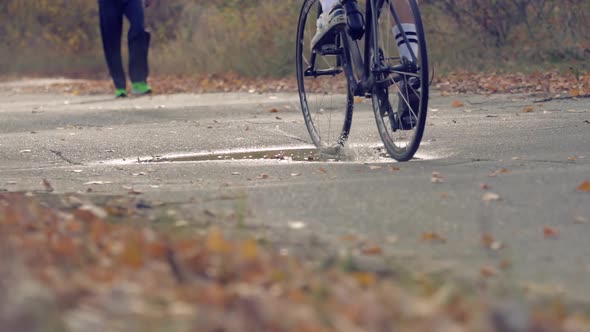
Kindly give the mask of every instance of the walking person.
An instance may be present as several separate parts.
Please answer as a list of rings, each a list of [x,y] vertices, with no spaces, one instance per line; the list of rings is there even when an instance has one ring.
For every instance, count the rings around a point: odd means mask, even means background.
[[[98,0],[99,7],[100,27],[104,53],[110,74],[113,80],[116,90],[115,94],[117,98],[127,97],[127,82],[122,60],[121,45],[123,22],[123,16],[127,17],[130,24],[128,35],[129,65],[129,74],[132,84],[131,93],[139,95],[151,94],[152,90],[146,81],[149,73],[148,60],[148,53],[150,41],[150,34],[145,28],[144,6],[149,7],[153,0]]]

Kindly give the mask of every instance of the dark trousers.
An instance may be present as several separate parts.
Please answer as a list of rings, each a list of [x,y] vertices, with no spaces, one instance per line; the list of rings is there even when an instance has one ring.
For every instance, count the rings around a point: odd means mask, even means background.
[[[129,73],[132,82],[145,82],[149,73],[148,64],[148,52],[150,40],[150,34],[145,29],[143,0],[98,0],[99,5],[100,25],[104,52],[109,70],[114,82],[116,88],[126,88],[126,78],[123,66],[121,51],[121,45],[123,22],[123,17],[126,16],[130,23],[130,28],[128,32],[129,66]]]

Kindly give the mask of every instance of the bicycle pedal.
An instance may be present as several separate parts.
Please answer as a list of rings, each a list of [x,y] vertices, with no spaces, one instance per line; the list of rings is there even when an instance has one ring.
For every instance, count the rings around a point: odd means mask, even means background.
[[[320,54],[324,56],[329,55],[339,55],[341,54],[341,50],[337,46],[333,44],[328,44],[330,45],[325,45],[321,46],[320,50]]]

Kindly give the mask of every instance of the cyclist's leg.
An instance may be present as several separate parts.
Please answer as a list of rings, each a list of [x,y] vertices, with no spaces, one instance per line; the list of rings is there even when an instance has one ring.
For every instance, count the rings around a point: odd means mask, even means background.
[[[404,32],[409,43],[409,46],[396,23],[392,21],[394,34],[401,57],[413,62],[414,60],[411,54],[418,55],[418,41],[416,37],[416,27],[410,6],[407,0],[393,0],[394,7],[398,16]]]
[[[413,62],[417,60],[419,48],[416,27],[410,6],[407,0],[393,0],[394,7],[400,22],[403,33],[397,23],[392,21],[392,25],[393,35],[398,46],[398,50],[402,61],[406,61]],[[414,78],[410,78],[400,82],[398,87],[399,91],[398,96],[398,112],[401,122],[401,129],[413,129],[417,122],[417,112],[420,101],[415,89],[419,86],[420,82]]]
[[[332,32],[335,27],[341,27],[346,24],[344,11],[341,6],[337,6],[339,0],[320,0],[322,7],[322,13],[317,21],[317,31],[315,35],[312,39],[312,44],[311,42],[312,49],[317,49],[325,45],[334,44],[335,35]]]
[[[333,6],[337,4],[338,2],[338,0],[320,0],[322,7],[322,11],[325,13],[329,13]]]

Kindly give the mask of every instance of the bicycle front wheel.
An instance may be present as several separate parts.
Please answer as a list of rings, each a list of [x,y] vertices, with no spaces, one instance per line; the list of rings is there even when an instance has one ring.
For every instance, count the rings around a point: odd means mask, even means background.
[[[394,35],[394,26],[401,27],[398,23],[399,15],[402,9],[395,8],[393,0],[380,0],[381,5],[378,11],[378,30],[376,34],[378,50],[373,52],[377,54],[381,70],[377,77],[377,82],[372,93],[373,108],[379,133],[389,155],[399,161],[406,161],[411,160],[419,147],[425,128],[429,95],[429,78],[427,48],[423,26],[418,6],[415,0],[408,0],[416,30]],[[410,59],[400,56],[398,46],[401,40],[405,42],[417,42],[418,47],[416,52],[410,52]]]
[[[349,60],[349,55],[343,47],[344,30],[334,34],[333,47],[320,50],[312,50],[311,41],[316,31],[316,22],[321,12],[321,6],[318,0],[305,0],[300,13],[297,32],[296,55],[296,66],[299,96],[304,119],[309,133],[314,144],[319,148],[343,146],[347,139],[350,131],[354,102],[354,98],[348,88],[346,77],[344,73],[344,63]]]

